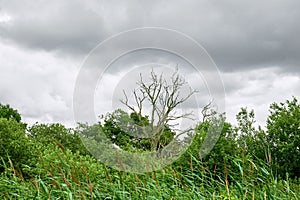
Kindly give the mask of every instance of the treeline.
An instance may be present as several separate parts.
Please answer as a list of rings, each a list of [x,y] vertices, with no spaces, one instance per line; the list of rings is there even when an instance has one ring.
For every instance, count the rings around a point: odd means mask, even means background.
[[[150,195],[159,198],[171,198],[170,193],[174,192],[191,198],[208,197],[247,198],[257,195],[263,197],[300,198],[299,178],[300,174],[300,105],[297,98],[283,102],[271,104],[265,128],[255,127],[255,118],[254,111],[243,107],[236,116],[237,122],[235,126],[226,121],[216,144],[208,155],[203,158],[198,154],[212,122],[208,119],[198,124],[191,144],[188,148],[174,163],[163,170],[142,175],[129,174],[112,169],[96,161],[83,144],[80,137],[102,137],[99,130],[112,142],[125,151],[142,152],[151,150],[151,139],[137,139],[123,131],[116,122],[120,116],[124,119],[130,119],[140,126],[147,125],[148,121],[146,116],[140,117],[119,110],[106,116],[104,122],[92,125],[80,124],[74,129],[67,128],[60,124],[36,124],[29,126],[22,122],[20,114],[8,105],[0,104],[0,197],[15,198],[25,195],[29,198],[34,197],[43,198],[49,196],[63,196],[69,198],[93,198],[120,197],[140,198],[144,199]],[[175,133],[168,127],[164,127],[164,133],[160,136],[157,149],[162,148],[174,139]],[[114,190],[119,189],[119,193]]]

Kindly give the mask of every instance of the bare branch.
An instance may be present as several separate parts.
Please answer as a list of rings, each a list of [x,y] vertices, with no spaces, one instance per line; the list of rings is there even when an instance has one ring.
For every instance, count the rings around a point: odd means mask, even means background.
[[[121,100],[122,103],[132,111],[138,114],[139,119],[141,119],[142,115],[143,106],[146,100],[150,103],[150,128],[154,134],[152,141],[152,149],[156,148],[160,138],[164,131],[166,126],[171,127],[176,126],[168,124],[169,122],[184,118],[191,119],[192,112],[178,115],[173,112],[175,108],[189,99],[196,91],[190,88],[188,93],[184,96],[181,95],[180,91],[184,85],[188,84],[184,79],[180,77],[177,70],[173,73],[170,79],[170,83],[168,83],[166,79],[163,78],[163,74],[158,75],[152,70],[150,76],[150,81],[148,84],[143,78],[141,73],[140,76],[140,80],[136,83],[139,87],[138,92],[134,90],[133,93],[135,102],[137,109],[133,106],[129,104],[128,98],[124,90],[125,100]]]
[[[123,90],[123,93],[125,97],[125,100],[120,100],[121,102],[122,103],[126,106],[131,110],[136,113],[136,112],[133,106],[130,106],[128,102],[128,98],[126,94],[125,90]]]
[[[216,115],[217,113],[217,112],[213,107],[212,102],[213,104],[213,100],[209,100],[211,101],[206,105],[204,107],[201,112],[203,117],[202,116],[202,120],[203,122],[212,117]]]

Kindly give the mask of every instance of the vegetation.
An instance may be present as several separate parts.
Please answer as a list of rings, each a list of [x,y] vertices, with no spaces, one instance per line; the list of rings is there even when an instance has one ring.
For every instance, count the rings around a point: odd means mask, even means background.
[[[162,121],[155,121],[150,117],[142,115],[140,99],[136,95],[138,110],[133,108],[131,113],[118,110],[106,115],[103,122],[91,125],[85,124],[79,124],[75,129],[69,129],[60,124],[35,124],[29,127],[22,123],[20,114],[8,105],[0,105],[0,199],[7,199],[289,199],[300,199],[300,105],[295,97],[282,103],[273,103],[270,107],[270,111],[265,130],[260,127],[256,128],[254,111],[243,107],[236,117],[237,121],[236,127],[228,122],[224,123],[220,137],[209,155],[202,158],[199,154],[199,150],[213,122],[214,111],[210,110],[210,103],[205,107],[203,121],[199,122],[191,134],[192,142],[183,154],[172,164],[160,170],[139,174],[124,172],[109,167],[96,160],[84,146],[82,140],[91,138],[95,141],[101,141],[103,152],[108,146],[107,140],[121,148],[114,151],[141,152],[148,152],[162,149],[173,140],[180,142],[176,137],[176,133],[166,120],[178,117],[169,113],[159,112],[159,107],[153,107],[154,113],[163,114]],[[160,78],[152,74],[152,79],[158,84],[143,85],[142,78],[140,83],[145,89],[143,95],[147,96],[147,91],[156,91],[162,83]],[[140,137],[128,133],[141,131],[145,134],[149,129],[153,131],[157,127],[154,138]],[[177,100],[170,96],[161,95],[162,101],[168,99],[174,103]],[[179,81],[181,87],[183,83],[173,75],[174,80]],[[131,106],[125,98],[124,102],[127,106]],[[171,89],[167,84],[164,89]],[[184,101],[183,97],[176,102]]]
[[[270,107],[270,115],[267,120],[267,125],[268,133],[267,140],[269,143],[269,147],[273,155],[274,162],[273,163],[273,169],[278,176],[285,177],[286,173],[292,178],[296,177],[300,177],[300,105],[295,97],[290,101],[288,100],[284,103],[273,103]]]

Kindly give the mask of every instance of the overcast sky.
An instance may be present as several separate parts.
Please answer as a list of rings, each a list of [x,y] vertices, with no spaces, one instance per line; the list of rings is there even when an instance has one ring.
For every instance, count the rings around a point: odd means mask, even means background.
[[[0,0],[0,103],[9,104],[21,113],[24,121],[31,124],[35,122],[59,122],[69,125],[73,124],[73,115],[72,98],[77,75],[90,51],[107,38],[120,32],[135,28],[150,27],[160,27],[178,31],[191,37],[204,47],[216,64],[218,68],[225,87],[227,117],[230,122],[234,122],[235,116],[241,107],[247,107],[255,110],[257,122],[263,126],[267,116],[270,103],[283,101],[295,97],[300,98],[300,27],[298,22],[300,18],[300,1],[296,0],[241,1],[235,0],[218,1],[214,0],[184,0],[180,1],[168,0],[153,1],[129,0],[116,1],[112,0],[103,1],[97,0],[54,0],[50,1],[36,0]],[[121,73],[111,74],[106,77],[112,84],[101,86],[111,91],[122,79]],[[132,63],[133,55],[129,60],[124,59],[124,64]]]

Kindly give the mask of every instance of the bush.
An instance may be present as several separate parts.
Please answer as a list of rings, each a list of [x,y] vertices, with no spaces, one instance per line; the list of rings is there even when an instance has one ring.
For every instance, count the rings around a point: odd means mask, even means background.
[[[28,130],[30,138],[36,143],[38,143],[43,146],[59,146],[64,149],[65,148],[70,150],[74,153],[77,151],[79,151],[81,155],[89,155],[89,153],[86,149],[81,140],[78,134],[78,132],[72,129],[69,129],[60,124],[56,123],[57,124],[36,124],[30,127]]]
[[[0,172],[3,172],[4,168],[4,165],[9,165],[7,166],[13,165],[15,169],[15,173],[19,173],[21,176],[22,169],[26,168],[26,166],[31,165],[32,159],[36,158],[35,157],[35,151],[33,145],[26,135],[25,132],[24,126],[15,120],[11,119],[0,118],[0,156],[3,164],[0,168]]]

